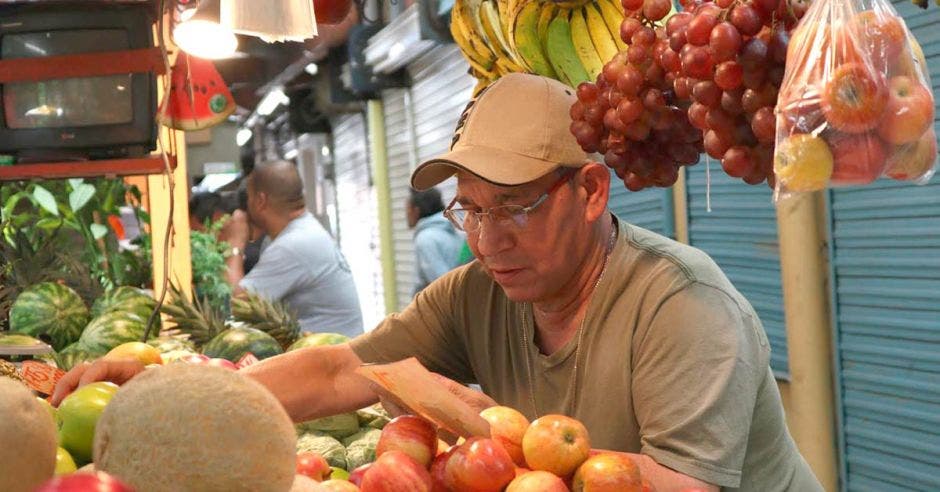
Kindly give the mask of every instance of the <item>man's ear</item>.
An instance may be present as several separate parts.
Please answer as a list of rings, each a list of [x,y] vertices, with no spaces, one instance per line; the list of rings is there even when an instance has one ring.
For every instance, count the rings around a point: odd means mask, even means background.
[[[601,164],[594,162],[590,162],[581,168],[577,182],[584,195],[586,219],[591,223],[604,215],[607,209],[610,185],[610,173],[607,167]]]

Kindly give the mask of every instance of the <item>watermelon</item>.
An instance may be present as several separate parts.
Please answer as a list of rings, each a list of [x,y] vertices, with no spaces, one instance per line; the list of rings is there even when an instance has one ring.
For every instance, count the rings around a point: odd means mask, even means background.
[[[145,331],[146,320],[133,313],[120,311],[112,311],[96,318],[89,323],[80,337],[79,342],[88,352],[97,357],[102,356],[115,347],[123,343],[141,340]]]
[[[287,351],[291,351],[307,347],[327,345],[335,345],[345,343],[349,341],[349,337],[335,333],[307,333],[292,344]]]
[[[201,130],[219,124],[235,111],[235,102],[224,81],[210,60],[190,56],[184,52],[180,52],[171,71],[171,82],[170,89],[157,115],[158,121],[165,126],[186,131]]]
[[[237,362],[249,351],[259,359],[263,359],[283,353],[280,344],[272,336],[260,330],[243,327],[235,327],[223,331],[207,343],[203,348],[203,354],[213,358],[223,358],[233,362]]]
[[[145,291],[134,287],[126,286],[121,286],[108,292],[103,296],[97,299],[94,303],[91,309],[91,317],[96,318],[111,311],[124,311],[134,313],[147,321],[153,312],[156,306],[156,300]],[[159,332],[161,325],[161,321],[158,315],[153,323],[155,323],[154,332]]]
[[[67,371],[71,369],[76,365],[82,362],[93,360],[95,357],[91,354],[79,343],[73,343],[57,353],[54,358],[57,367],[63,370]]]
[[[148,344],[158,349],[162,353],[184,350],[183,351],[195,352],[195,345],[187,339],[175,336],[161,336],[147,341]]]
[[[35,338],[27,335],[17,334],[0,334],[0,347],[31,347],[43,344],[41,340]]]
[[[43,282],[27,289],[19,295],[10,310],[9,317],[10,331],[26,334],[47,341],[54,349],[59,350],[78,340],[89,319],[89,311],[78,294],[68,287],[54,282]]]

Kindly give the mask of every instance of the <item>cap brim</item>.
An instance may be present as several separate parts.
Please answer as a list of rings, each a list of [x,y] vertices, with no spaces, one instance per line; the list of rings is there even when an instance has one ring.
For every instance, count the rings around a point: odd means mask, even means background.
[[[502,186],[515,186],[533,181],[547,174],[560,166],[576,167],[584,164],[559,163],[530,157],[499,149],[474,147],[468,146],[431,159],[418,166],[412,174],[411,185],[415,190],[424,191],[439,184],[461,171],[466,171],[490,183]]]

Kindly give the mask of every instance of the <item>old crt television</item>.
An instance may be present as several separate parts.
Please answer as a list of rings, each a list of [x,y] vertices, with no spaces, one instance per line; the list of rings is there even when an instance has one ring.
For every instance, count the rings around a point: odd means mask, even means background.
[[[54,159],[90,159],[140,156],[155,148],[156,132],[155,114],[157,97],[155,76],[151,73],[128,74],[0,84],[0,154],[13,155],[21,162]],[[37,4],[0,7],[0,59],[8,59],[65,55],[147,48],[152,46],[152,11],[140,5],[120,5],[89,2],[83,7],[72,4]]]

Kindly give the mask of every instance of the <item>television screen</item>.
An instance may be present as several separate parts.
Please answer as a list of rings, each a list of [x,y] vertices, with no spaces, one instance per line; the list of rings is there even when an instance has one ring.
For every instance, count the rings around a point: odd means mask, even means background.
[[[39,82],[5,84],[2,88],[4,117],[7,127],[14,129],[53,128],[71,128],[130,123],[134,121],[132,76],[128,74],[109,76],[50,80]],[[0,58],[6,59],[51,56],[129,49],[128,31],[124,29],[77,29],[39,32],[11,33],[3,36],[0,45]]]

